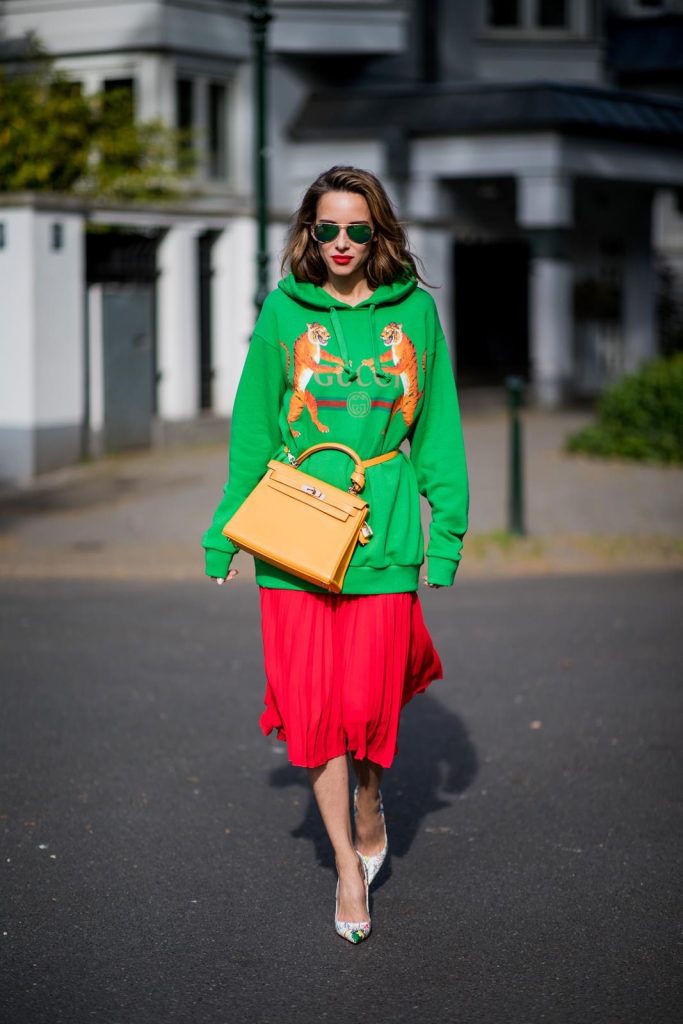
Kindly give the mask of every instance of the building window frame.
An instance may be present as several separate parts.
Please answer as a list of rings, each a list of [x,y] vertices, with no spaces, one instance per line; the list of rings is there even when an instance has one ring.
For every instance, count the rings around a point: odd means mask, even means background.
[[[517,0],[518,12],[518,23],[514,25],[493,25],[490,21],[490,5],[487,1],[478,6],[478,19],[477,34],[480,39],[488,41],[510,41],[529,40],[538,41],[580,39],[586,39],[594,36],[595,4],[588,0],[565,0],[566,10],[566,24],[561,26],[544,26],[540,24],[543,0]]]
[[[181,113],[180,109],[181,81],[191,93],[191,126],[183,122],[183,127],[191,132],[196,160],[194,176],[205,188],[221,190],[233,188],[235,179],[235,109],[234,78],[206,68],[179,66],[176,71],[175,82],[175,127],[181,127]]]
[[[50,226],[50,249],[54,252],[63,250],[65,246],[65,235],[63,222],[59,221],[53,221]]]

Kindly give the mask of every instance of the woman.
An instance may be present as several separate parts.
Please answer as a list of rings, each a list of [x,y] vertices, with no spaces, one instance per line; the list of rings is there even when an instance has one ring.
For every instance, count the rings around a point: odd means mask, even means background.
[[[388,851],[380,783],[396,752],[400,708],[442,674],[442,664],[424,624],[417,590],[424,551],[419,494],[426,496],[432,511],[426,586],[452,586],[468,524],[468,483],[457,396],[448,349],[432,297],[417,284],[421,277],[382,184],[370,172],[340,165],[320,175],[307,191],[291,225],[282,265],[291,271],[267,297],[255,327],[234,404],[228,482],[205,538],[206,573],[220,584],[238,575],[230,565],[237,548],[220,530],[264,474],[268,460],[287,461],[320,441],[339,441],[355,449],[363,460],[396,450],[397,456],[368,468],[363,496],[369,503],[372,539],[356,548],[338,596],[256,560],[267,684],[261,729],[287,742],[289,761],[307,768],[316,800],[333,848],[338,874],[335,908],[335,930],[350,942],[360,942],[370,934],[368,889]],[[347,454],[326,450],[310,455],[304,471],[347,490],[351,466]],[[355,841],[349,814],[348,760],[358,781],[354,794]],[[407,438],[411,457],[397,449]]]

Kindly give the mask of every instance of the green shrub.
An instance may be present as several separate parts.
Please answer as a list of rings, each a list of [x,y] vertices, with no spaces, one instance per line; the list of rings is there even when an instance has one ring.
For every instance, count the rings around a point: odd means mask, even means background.
[[[566,443],[566,451],[582,452],[604,457],[612,456],[665,463],[683,463],[683,353],[679,352],[667,358],[660,357],[650,360],[634,373],[624,377],[609,388],[600,398],[597,409],[597,422],[570,436]]]

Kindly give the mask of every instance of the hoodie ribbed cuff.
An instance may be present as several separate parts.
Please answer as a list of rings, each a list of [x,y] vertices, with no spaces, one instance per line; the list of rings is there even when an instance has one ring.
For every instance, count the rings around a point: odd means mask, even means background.
[[[205,574],[210,577],[223,578],[227,576],[232,561],[233,555],[214,549],[205,549]]]
[[[428,557],[428,583],[443,586],[452,586],[459,562],[457,561],[435,556]]]

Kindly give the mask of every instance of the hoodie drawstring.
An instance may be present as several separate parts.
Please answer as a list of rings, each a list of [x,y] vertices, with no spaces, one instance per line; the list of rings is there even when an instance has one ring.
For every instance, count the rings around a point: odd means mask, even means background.
[[[337,337],[344,365],[341,376],[344,382],[352,382],[358,378],[358,371],[352,366],[340,318],[335,307],[330,307],[330,313],[332,326]],[[377,335],[375,315],[376,311],[376,305],[371,303],[369,307],[370,321],[370,330],[375,370],[377,378],[388,383],[392,378],[383,368],[380,359],[381,351]]]
[[[356,380],[358,376],[357,371],[353,368],[350,360],[341,322],[336,309],[331,306],[330,313],[333,328],[338,339],[343,361],[345,365],[341,375],[344,382],[350,382]]]

